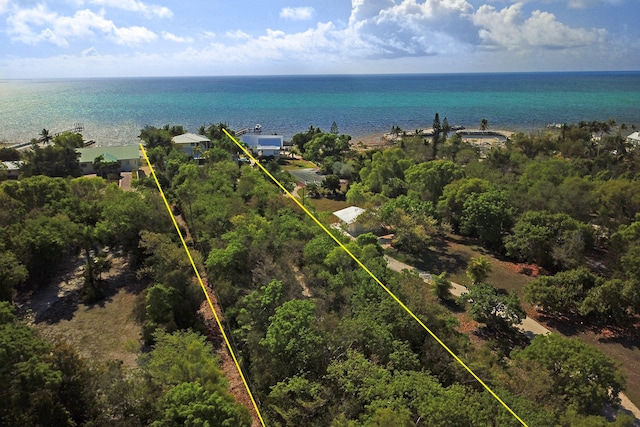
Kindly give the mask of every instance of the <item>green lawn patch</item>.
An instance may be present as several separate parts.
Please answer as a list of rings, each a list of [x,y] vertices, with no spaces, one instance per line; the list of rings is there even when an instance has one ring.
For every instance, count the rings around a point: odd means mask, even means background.
[[[280,159],[280,165],[282,169],[287,170],[292,170],[306,168],[313,168],[317,167],[315,164],[309,161],[301,159]]]
[[[350,205],[345,201],[335,200],[322,197],[323,198],[307,198],[305,203],[309,203],[319,212],[334,212],[338,210],[343,209]]]

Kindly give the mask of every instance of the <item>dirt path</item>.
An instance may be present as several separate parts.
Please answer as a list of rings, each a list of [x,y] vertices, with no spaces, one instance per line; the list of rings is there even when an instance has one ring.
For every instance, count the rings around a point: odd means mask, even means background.
[[[538,335],[544,335],[550,333],[551,331],[535,320],[527,316],[518,326],[521,331],[531,339]],[[404,269],[418,273],[421,278],[426,282],[431,281],[431,274],[397,260],[385,255],[388,263],[388,268],[395,271],[400,272]],[[622,393],[620,393],[621,407],[626,411],[632,414],[636,417],[636,421],[635,425],[640,425],[640,409]],[[455,296],[459,296],[468,290],[466,287],[452,282],[451,294]]]
[[[261,424],[239,372],[224,340],[223,336],[207,301],[205,300],[201,305],[199,312],[203,319],[208,332],[208,338],[213,343],[215,351],[221,362],[221,368],[230,385],[229,390],[236,400],[249,409],[252,415],[252,427],[260,427]],[[210,286],[207,279],[204,267],[201,265],[197,267],[210,299],[218,317],[225,328],[225,332],[228,338],[232,340],[229,328],[225,325],[223,313],[214,290]],[[191,239],[191,235],[188,227],[182,215],[175,215],[178,225],[185,230],[185,239]],[[249,380],[244,371],[245,379]],[[237,347],[231,342],[232,346]]]

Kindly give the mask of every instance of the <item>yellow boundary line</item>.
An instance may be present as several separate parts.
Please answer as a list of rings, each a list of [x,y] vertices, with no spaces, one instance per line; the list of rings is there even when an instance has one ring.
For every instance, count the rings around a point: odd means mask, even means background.
[[[140,143],[140,147],[162,198],[187,255],[201,288],[204,293],[209,306],[215,318],[217,324],[219,328],[244,385],[250,398],[256,413],[263,427],[266,427],[256,402],[233,350],[229,340],[225,332],[220,319],[214,307],[209,294],[205,286],[182,234],[161,186],[158,180],[154,170],[147,156],[144,146]]]
[[[485,388],[500,404],[524,426],[528,426],[480,377],[479,377],[433,332],[385,285],[336,237],[296,198],[261,164],[255,158],[251,153],[230,134],[227,130],[223,128],[224,133],[233,140],[236,145],[259,166],[262,171],[272,180],[326,233],[383,289],[416,321],[427,331],[429,335],[435,339],[449,354]]]

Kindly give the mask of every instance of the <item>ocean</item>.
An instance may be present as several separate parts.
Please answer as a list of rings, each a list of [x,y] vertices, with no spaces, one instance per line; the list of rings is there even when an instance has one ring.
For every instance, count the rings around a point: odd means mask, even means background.
[[[429,74],[419,75],[359,75],[219,77],[124,78],[110,79],[0,80],[0,142],[18,143],[27,142],[45,128],[54,133],[70,129],[77,123],[84,125],[84,138],[96,140],[97,145],[137,145],[139,130],[146,125],[184,125],[190,132],[196,132],[199,126],[222,122],[235,130],[261,124],[264,133],[282,133],[286,139],[312,125],[328,131],[335,120],[340,132],[356,138],[389,131],[394,124],[408,131],[430,127],[436,112],[452,124],[476,129],[483,118],[488,120],[489,128],[531,132],[553,123],[614,119],[619,123],[640,125],[640,72],[568,73]]]

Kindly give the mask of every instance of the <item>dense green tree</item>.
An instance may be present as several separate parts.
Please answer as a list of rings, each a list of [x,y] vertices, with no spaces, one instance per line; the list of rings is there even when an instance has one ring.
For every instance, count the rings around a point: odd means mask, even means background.
[[[157,231],[169,230],[170,224],[162,202],[157,193],[125,192],[113,184],[105,188],[105,197],[102,206],[102,216],[96,225],[96,232],[99,240],[107,244],[121,247],[126,251],[139,255],[140,232],[144,230]]]
[[[234,401],[229,395],[222,395],[215,391],[209,391],[196,382],[183,382],[173,388],[163,396],[161,404],[161,418],[150,425],[154,427],[208,427],[212,426],[229,427],[251,426],[251,416],[247,409]]]
[[[635,282],[631,280],[612,279],[604,281],[601,285],[592,288],[588,290],[578,309],[579,313],[584,316],[596,316],[608,322],[615,324],[623,324],[627,322],[631,319],[633,314],[640,312],[640,286]]]
[[[452,182],[444,187],[443,193],[437,206],[442,219],[452,225],[454,231],[459,231],[464,209],[464,204],[467,198],[474,194],[486,192],[494,187],[488,181],[477,178],[464,178]]]
[[[169,389],[186,382],[199,383],[206,391],[215,392],[225,395],[228,384],[220,369],[218,360],[209,344],[202,335],[192,331],[177,331],[170,334],[159,330],[155,335],[155,343],[151,352],[141,357],[142,368],[151,381],[165,389]]]
[[[640,182],[623,179],[614,179],[603,182],[596,190],[596,202],[599,207],[598,213],[600,222],[604,225],[611,225],[628,224],[633,221],[638,213],[640,213]]]
[[[43,148],[35,144],[27,154],[26,164],[21,168],[21,172],[26,176],[43,175],[54,177],[66,177],[71,176],[76,177],[82,174],[79,162],[79,155],[72,144],[66,145],[57,144],[55,145],[49,145]]]
[[[445,160],[435,160],[435,161],[420,163],[409,167],[405,172],[405,176],[409,190],[408,195],[422,200],[429,201],[435,204],[443,193],[444,187],[454,181],[463,177],[463,172],[461,167],[451,161]]]
[[[513,221],[514,211],[509,202],[507,192],[494,190],[480,193],[472,193],[465,200],[463,204],[462,216],[460,220],[460,230],[464,235],[477,236],[480,242],[486,247],[493,249],[500,249],[502,245],[502,237],[511,227]]]
[[[322,384],[308,379],[303,376],[295,375],[276,384],[271,390],[265,402],[265,408],[269,414],[269,421],[275,425],[292,426],[328,424],[329,420],[327,410],[327,405],[330,398],[328,392]]]
[[[515,359],[529,359],[535,361],[551,374],[554,395],[561,399],[570,407],[587,414],[599,414],[605,404],[615,404],[619,402],[618,395],[623,388],[624,378],[615,362],[600,351],[576,338],[565,338],[555,334],[537,335],[528,347],[515,355]]]
[[[499,293],[493,286],[483,283],[476,283],[470,290],[459,297],[461,301],[468,302],[469,308],[469,312],[474,321],[486,324],[489,328],[499,330],[508,330],[519,324],[526,317],[526,313],[522,307],[516,294],[512,293],[507,295]]]
[[[525,300],[533,304],[540,305],[546,310],[559,313],[577,313],[591,289],[600,286],[601,282],[600,278],[584,268],[560,272],[553,276],[543,276],[525,285]]]
[[[64,132],[54,137],[53,140],[54,145],[64,148],[72,149],[81,148],[84,146],[83,138],[81,134],[77,133],[69,132]]]
[[[66,215],[60,214],[52,216],[44,212],[40,212],[34,216],[25,220],[18,231],[14,234],[12,239],[16,254],[22,263],[26,266],[29,273],[29,280],[35,288],[47,284],[58,264],[66,255],[71,253],[75,247],[81,234],[81,230],[79,226],[71,221]]]
[[[0,385],[0,424],[9,426],[72,426],[81,425],[91,420],[94,416],[96,408],[95,393],[90,386],[91,380],[88,370],[80,358],[67,346],[63,344],[50,345],[41,339],[27,326],[21,323],[15,318],[11,305],[6,302],[0,302]]]
[[[2,146],[1,148],[0,146],[0,161],[20,161],[21,157],[20,152],[16,149],[9,147]]]
[[[549,269],[565,269],[579,265],[584,255],[593,248],[594,232],[591,226],[580,222],[563,213],[554,214],[544,211],[528,211],[521,215],[514,225],[513,234],[505,237],[504,242],[507,254],[522,260],[535,263]]]
[[[12,301],[16,288],[25,282],[28,276],[27,268],[21,263],[12,251],[4,250],[3,245],[0,243],[0,301]]]
[[[292,144],[297,148],[300,153],[304,154],[306,150],[307,143],[313,139],[315,135],[322,133],[321,129],[314,127],[312,124],[307,131],[295,134],[292,138]]]
[[[319,372],[323,363],[323,353],[324,339],[316,327],[316,307],[314,303],[308,300],[291,300],[276,309],[274,315],[269,319],[270,323],[265,337],[260,343],[269,351],[272,356],[280,378],[285,378],[296,373],[300,374],[306,371]]]
[[[400,148],[393,148],[380,152],[375,152],[370,160],[365,161],[364,167],[360,171],[360,177],[362,182],[367,190],[376,193],[382,192],[383,186],[393,178],[397,178],[404,180],[405,171],[410,167],[413,162],[407,158],[405,151]]]

